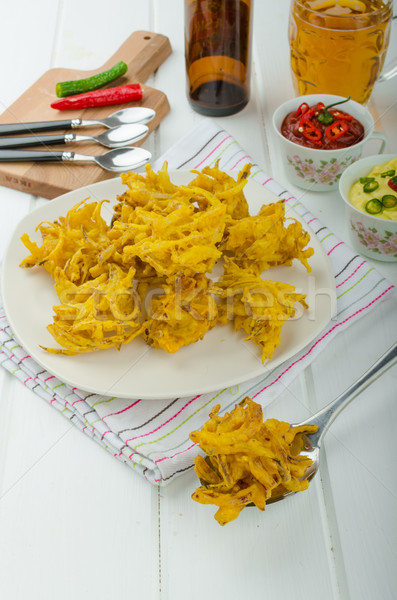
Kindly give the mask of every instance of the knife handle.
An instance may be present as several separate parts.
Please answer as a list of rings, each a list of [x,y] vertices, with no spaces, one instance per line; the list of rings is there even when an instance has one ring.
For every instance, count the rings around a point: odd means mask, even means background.
[[[0,150],[0,162],[22,162],[31,161],[35,162],[40,161],[62,161],[66,153],[62,151],[40,151],[18,150]]]
[[[0,124],[0,135],[24,134],[63,129],[67,130],[77,126],[81,123],[81,119],[74,119],[72,120],[62,120],[39,122],[22,123],[4,124]]]
[[[60,135],[29,136],[24,136],[0,138],[0,149],[13,148],[19,148],[37,146],[44,145],[46,146],[58,144],[64,144],[69,141],[71,141],[75,134],[62,134]]]

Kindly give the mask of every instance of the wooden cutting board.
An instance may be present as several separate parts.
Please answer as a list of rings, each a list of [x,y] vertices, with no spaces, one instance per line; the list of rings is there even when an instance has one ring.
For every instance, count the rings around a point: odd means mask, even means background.
[[[171,47],[168,38],[162,35],[145,31],[135,31],[105,64],[93,71],[83,71],[60,68],[55,68],[46,72],[9,107],[0,117],[0,123],[28,122],[79,118],[86,119],[101,119],[118,110],[132,106],[144,106],[156,110],[156,116],[148,125],[150,134],[169,111],[169,105],[166,95],[159,90],[143,85],[143,97],[141,101],[119,105],[78,110],[60,111],[52,109],[49,105],[56,99],[55,86],[56,82],[84,78],[108,69],[122,59],[128,66],[127,74],[106,87],[144,81],[158,68],[171,52]],[[116,174],[104,170],[92,163],[27,163],[0,163],[0,184],[12,188],[50,199],[76,188],[116,176]],[[94,142],[82,142],[50,147],[54,149],[59,149],[93,156],[102,154],[108,150]],[[103,126],[92,126],[73,130],[76,134],[95,135],[105,130]],[[133,145],[143,144],[143,139]],[[31,150],[45,149],[38,146]]]

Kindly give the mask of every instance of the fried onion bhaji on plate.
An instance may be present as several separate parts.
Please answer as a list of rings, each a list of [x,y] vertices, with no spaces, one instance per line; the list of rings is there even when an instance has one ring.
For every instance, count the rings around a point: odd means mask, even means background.
[[[174,280],[172,285],[163,284],[164,294],[154,297],[151,302],[151,318],[144,322],[143,336],[147,344],[155,348],[161,348],[169,352],[175,352],[184,345],[196,342],[204,337],[205,333],[217,323],[217,306],[215,300],[208,292],[209,281],[203,274],[195,277],[186,277]]]
[[[295,293],[292,285],[263,279],[238,266],[232,260],[225,259],[224,273],[217,283],[218,293],[222,301],[218,307],[219,323],[226,323],[233,320],[235,332],[242,328],[247,334],[246,340],[251,340],[262,349],[262,362],[272,356],[275,350],[280,343],[281,329],[286,320],[296,315],[294,306],[298,301],[304,308],[308,308],[304,294]]]
[[[239,267],[257,275],[273,266],[282,265],[291,265],[294,259],[299,259],[309,272],[310,270],[307,260],[314,252],[313,248],[305,248],[310,240],[309,234],[303,230],[302,225],[294,220],[285,227],[285,205],[282,201],[263,206],[257,216],[249,216],[228,222],[221,248],[224,256],[230,256]]]
[[[71,354],[122,346],[140,335],[151,346],[171,353],[202,338],[214,325],[234,321],[235,330],[243,328],[250,338],[261,347],[263,360],[271,356],[280,341],[280,330],[284,320],[294,314],[293,303],[300,302],[305,306],[304,295],[294,293],[293,286],[262,280],[259,274],[277,264],[291,265],[296,258],[310,271],[308,260],[314,250],[307,246],[310,236],[295,219],[286,224],[284,201],[263,206],[257,216],[250,216],[244,191],[252,165],[246,165],[235,178],[219,169],[218,164],[193,172],[193,178],[188,185],[176,185],[171,181],[166,162],[157,173],[148,164],[145,174],[129,173],[120,175],[126,190],[117,197],[109,224],[100,214],[105,200],[98,202],[81,201],[53,222],[42,222],[37,227],[43,239],[40,246],[25,233],[21,239],[30,253],[20,264],[25,268],[39,266],[47,270],[53,279],[61,305],[54,307],[55,316],[48,329],[61,348],[46,348],[50,353]],[[236,292],[233,299],[234,314],[230,318],[225,308],[229,289]],[[272,299],[253,312],[261,296]],[[223,275],[217,275],[224,265]]]
[[[192,495],[193,499],[202,504],[212,504],[218,507],[215,518],[221,526],[234,520],[246,506],[252,504],[263,511],[268,500],[289,490],[295,492],[307,489],[309,481],[304,478],[307,469],[312,463],[312,459],[300,454],[304,446],[303,435],[317,431],[317,425],[293,426],[287,423],[273,419],[263,420],[262,407],[247,396],[242,402],[223,416],[219,415],[220,405],[215,406],[211,411],[209,420],[204,424],[201,430],[191,432],[190,437],[204,452],[205,456],[197,455],[195,459],[195,471],[202,484]]]

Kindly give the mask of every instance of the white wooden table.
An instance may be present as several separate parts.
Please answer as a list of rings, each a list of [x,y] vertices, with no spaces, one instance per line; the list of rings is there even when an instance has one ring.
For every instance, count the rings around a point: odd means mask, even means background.
[[[327,436],[321,471],[308,491],[268,508],[265,513],[248,509],[233,523],[221,529],[213,518],[213,509],[196,504],[189,498],[197,482],[192,472],[159,491],[112,458],[12,376],[0,369],[0,598],[7,600],[46,600],[138,598],[162,600],[241,598],[391,600],[396,597],[397,481],[395,464],[397,424],[396,371],[394,367],[343,412]],[[145,145],[158,157],[202,117],[192,111],[185,98],[183,0],[20,0],[2,2],[0,49],[0,104],[1,112],[47,69],[54,66],[88,69],[100,67],[133,30],[149,29],[169,36],[174,52],[148,83],[167,93],[172,110]],[[289,70],[287,31],[288,0],[256,0],[255,13],[253,86],[251,103],[239,114],[219,120],[267,172],[285,186],[342,239],[349,240],[343,204],[336,193],[321,195],[295,189],[286,180],[276,149],[270,118],[277,105],[294,95]],[[334,398],[367,368],[397,339],[397,301],[395,293],[368,315],[336,337],[313,363],[265,412],[265,416],[297,422]],[[376,120],[376,128],[389,134],[388,152],[397,152],[397,79],[377,85],[369,107]],[[3,187],[0,191],[0,259],[15,224],[30,210],[47,201]],[[372,262],[376,268],[397,285],[397,263]],[[389,58],[397,55],[397,31],[393,32]]]

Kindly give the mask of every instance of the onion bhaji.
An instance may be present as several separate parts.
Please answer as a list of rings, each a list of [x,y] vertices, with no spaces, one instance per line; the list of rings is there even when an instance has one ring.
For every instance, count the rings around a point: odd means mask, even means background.
[[[286,226],[285,209],[283,201],[263,206],[258,215],[250,216],[244,190],[252,165],[245,165],[235,179],[215,166],[198,171],[188,185],[173,185],[166,164],[157,172],[146,166],[146,174],[128,173],[121,176],[126,188],[112,208],[107,206],[108,200],[97,202],[82,201],[53,222],[42,222],[37,226],[43,240],[40,246],[25,234],[20,238],[30,253],[20,264],[25,268],[41,266],[53,277],[61,305],[54,307],[54,322],[47,328],[62,348],[47,351],[68,354],[121,346],[140,334],[150,346],[172,352],[201,339],[217,323],[234,322],[235,329],[244,329],[249,338],[261,347],[263,360],[270,357],[280,341],[280,330],[283,322],[294,314],[294,302],[300,302],[305,307],[304,296],[295,293],[292,286],[260,279],[260,273],[276,265],[290,265],[295,258],[309,270],[308,258],[312,255],[308,233],[294,220]],[[224,263],[224,271],[219,280],[214,282],[213,268]],[[108,221],[100,214],[105,205],[110,216]]]
[[[73,354],[109,348],[114,346],[120,349],[121,345],[129,342],[142,332],[143,327],[139,320],[140,314],[140,304],[139,297],[132,287],[134,272],[132,267],[127,273],[115,264],[109,264],[109,273],[103,273],[97,277],[77,286],[69,280],[63,269],[58,268],[54,276],[56,293],[63,304],[53,307],[55,313],[52,324],[48,325],[48,330],[63,349],[44,348],[49,352],[61,354]]]
[[[262,407],[247,397],[231,411],[223,416],[219,416],[220,405],[214,406],[209,419],[200,430],[191,432],[190,437],[205,453],[205,457],[198,455],[195,459],[195,471],[202,484],[192,495],[193,499],[202,504],[212,504],[218,507],[215,517],[220,525],[224,525],[234,520],[247,505],[252,504],[263,511],[267,500],[288,491],[297,492],[308,488],[309,483],[305,476],[306,471],[312,463],[312,459],[300,454],[304,445],[303,436],[317,431],[317,425],[294,426],[274,419],[263,420]]]
[[[227,226],[221,249],[225,256],[231,256],[237,265],[253,274],[258,275],[273,266],[282,265],[291,265],[294,259],[298,259],[310,273],[310,267],[307,260],[314,252],[313,248],[309,247],[305,249],[310,239],[309,234],[303,230],[302,226],[299,222],[294,220],[286,226],[285,204],[282,200],[278,202],[262,206],[257,216],[249,216],[233,222]]]
[[[226,323],[233,320],[235,332],[243,328],[247,335],[246,340],[251,340],[262,349],[262,361],[271,358],[280,341],[281,329],[286,320],[293,317],[295,313],[294,305],[299,302],[304,308],[308,308],[304,294],[295,293],[292,285],[263,279],[236,265],[231,260],[225,259],[224,273],[218,281],[216,291],[221,299],[221,303],[218,308],[220,323]]]
[[[209,292],[209,280],[203,275],[199,275],[194,278],[188,277],[178,278],[163,285],[163,294],[152,297],[149,309],[150,317],[144,322],[143,337],[148,344],[155,348],[161,348],[169,352],[175,352],[184,345],[190,344],[202,339],[207,331],[216,325],[217,317],[217,306],[213,297]]]

